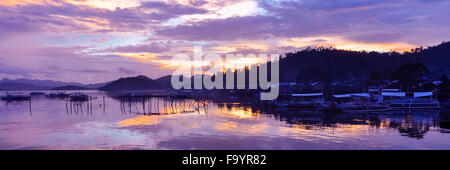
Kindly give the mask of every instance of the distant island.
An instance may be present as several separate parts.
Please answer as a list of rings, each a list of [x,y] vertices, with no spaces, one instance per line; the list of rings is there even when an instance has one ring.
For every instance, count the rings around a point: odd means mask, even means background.
[[[154,80],[147,77],[143,75],[138,75],[140,76],[133,77],[121,78],[117,80],[111,82],[100,88],[99,89],[99,90],[106,91],[117,91],[136,90],[151,90],[160,89],[171,88],[170,81],[170,76],[165,76],[161,78]]]
[[[68,85],[69,86],[65,86],[53,88],[50,90],[93,90],[90,88],[78,86]]]
[[[65,82],[50,80],[25,79],[11,79],[5,78],[0,80],[0,91],[7,91],[40,90],[51,90],[55,89],[68,90],[72,89],[76,90],[87,89],[96,89],[102,87],[108,83],[106,83],[84,84],[71,82]]]
[[[29,90],[49,90],[50,88],[50,87],[34,85],[32,84],[19,83],[11,82],[2,82],[4,83],[0,83],[0,91],[12,91]]]

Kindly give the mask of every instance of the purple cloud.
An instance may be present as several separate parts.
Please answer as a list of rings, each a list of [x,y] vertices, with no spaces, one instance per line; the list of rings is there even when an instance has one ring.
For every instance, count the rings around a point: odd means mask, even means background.
[[[118,71],[124,74],[129,75],[133,75],[137,74],[137,72],[131,69],[124,68],[120,67],[119,69],[118,67]]]
[[[169,17],[166,18],[173,18],[174,16],[192,14],[201,14],[209,12],[207,10],[201,9],[193,7],[181,5],[179,4],[169,4],[162,2],[151,1],[147,2],[143,2],[140,7],[140,8],[145,9],[149,8],[150,9],[157,9],[161,11],[160,14],[165,14]],[[196,3],[196,5],[201,5],[205,3],[199,2]]]
[[[172,47],[170,43],[158,42],[152,42],[148,44],[133,45],[125,46],[118,46],[113,48],[102,50],[99,51],[101,52],[113,52],[132,53],[137,53],[144,52],[157,53],[169,51]]]
[[[0,74],[8,75],[11,76],[15,76],[28,77],[28,75],[26,71],[24,69],[13,66],[8,65],[0,62]]]
[[[59,31],[54,28],[70,28],[70,31],[95,31],[99,32],[122,31],[132,31],[149,29],[153,26],[157,25],[164,21],[183,15],[188,14],[205,13],[205,10],[176,4],[169,4],[161,2],[148,2],[144,3],[140,6],[131,8],[117,8],[114,10],[101,9],[85,6],[78,6],[73,4],[61,2],[57,5],[47,4],[30,4],[18,6],[11,8],[0,6],[0,13],[5,14],[0,16],[0,31],[5,32],[11,31],[3,29],[16,27],[27,30],[32,28],[38,31],[41,29],[52,32]],[[81,25],[76,21],[87,22],[98,25],[109,26],[111,28],[92,30],[92,28]],[[108,21],[108,25],[95,20],[93,19],[102,19]],[[151,13],[145,12],[143,11],[150,9],[156,11]]]
[[[163,27],[155,31],[159,34],[176,39],[209,41],[214,40],[265,39],[317,36],[326,35],[337,35],[370,42],[378,42],[382,41],[389,42],[398,40],[394,38],[404,37],[419,32],[423,32],[436,30],[440,27],[450,27],[450,21],[445,18],[446,14],[450,14],[450,12],[444,12],[444,8],[450,8],[450,3],[447,1],[439,1],[429,2],[419,1],[412,3],[405,3],[386,1],[311,1],[282,1],[279,3],[261,1],[259,5],[266,10],[269,14],[252,16],[210,20],[186,24],[175,27]],[[437,25],[433,27],[428,27],[425,25]],[[381,37],[375,35],[386,35]]]

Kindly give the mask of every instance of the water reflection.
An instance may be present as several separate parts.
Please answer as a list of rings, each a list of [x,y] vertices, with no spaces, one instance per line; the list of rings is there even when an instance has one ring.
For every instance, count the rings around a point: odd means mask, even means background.
[[[158,123],[158,116],[148,115],[143,115],[141,116],[140,116],[123,120],[118,123],[119,126],[121,127],[136,126],[153,125]]]
[[[144,98],[137,100],[126,100],[112,97],[97,91],[88,91],[89,95],[95,97],[90,100],[81,102],[71,102],[67,100],[51,100],[44,98],[33,98],[30,103],[22,102],[3,103],[0,109],[0,148],[5,149],[140,149],[449,149],[450,130],[448,123],[449,112],[445,110],[437,111],[396,111],[377,113],[344,114],[326,113],[310,110],[278,110],[270,105],[258,102],[236,103],[217,103],[202,100],[180,99],[165,97]]]
[[[305,112],[298,112],[294,113],[282,112],[277,112],[274,114],[276,118],[282,121],[286,121],[287,123],[295,125],[295,127],[300,128],[309,129],[307,130],[330,128],[332,129],[343,128],[342,125],[348,125],[352,130],[360,125],[364,125],[363,127],[382,129],[396,129],[403,136],[418,139],[424,138],[425,134],[433,128],[439,128],[440,121],[439,119],[440,111],[410,111],[406,112],[400,111],[395,111],[376,113],[343,114],[325,113],[310,111]],[[443,114],[449,114],[444,112]]]
[[[5,109],[8,109],[6,110],[11,111],[11,107],[9,106],[18,107],[16,106],[21,107],[28,107],[30,117],[31,115],[32,117],[32,109],[31,100],[27,100],[29,101],[4,101],[4,105]]]
[[[120,101],[120,109],[122,114],[133,114],[156,115],[164,115],[185,113],[198,112],[202,109],[206,112],[207,108],[208,108],[209,102],[204,100],[184,99],[176,99],[172,97],[145,97],[141,98],[134,99],[127,98],[123,98],[115,99]]]

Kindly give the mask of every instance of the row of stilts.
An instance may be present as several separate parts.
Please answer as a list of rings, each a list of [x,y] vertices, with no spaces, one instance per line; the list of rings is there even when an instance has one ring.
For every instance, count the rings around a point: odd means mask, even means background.
[[[85,113],[89,115],[92,115],[93,111],[93,100],[98,99],[93,97],[88,97],[88,99],[84,101],[75,101],[68,99],[65,100],[66,109],[66,113],[67,115],[72,114],[83,114]],[[98,106],[103,110],[103,114],[105,114],[106,110],[106,107],[105,96],[102,97],[102,103]],[[84,109],[85,107],[85,111]]]
[[[122,114],[133,114],[156,115],[162,115],[182,113],[193,112],[200,112],[202,108],[205,112],[207,109],[207,101],[198,99],[179,98],[171,96],[159,96],[157,97],[148,96],[144,97],[124,97],[120,98],[120,106]]]
[[[156,115],[164,115],[181,113],[196,112],[200,113],[202,111],[207,112],[208,105],[208,101],[204,99],[197,98],[197,99],[172,96],[146,96],[142,97],[120,97],[120,109],[122,114],[133,114]],[[81,114],[92,115],[94,110],[101,109],[104,115],[106,112],[106,106],[105,95],[99,98],[94,97],[90,97],[86,100],[80,101],[75,101],[68,98],[64,99],[65,103],[66,115]],[[30,117],[32,114],[32,109],[31,100],[29,100],[29,109]],[[93,102],[97,100],[100,100],[100,102]]]

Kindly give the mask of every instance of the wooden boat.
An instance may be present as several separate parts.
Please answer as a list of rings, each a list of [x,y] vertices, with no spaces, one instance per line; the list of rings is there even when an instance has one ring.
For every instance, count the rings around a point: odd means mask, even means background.
[[[89,96],[85,94],[81,93],[74,93],[69,96],[69,97],[71,101],[85,101],[89,100]]]
[[[67,98],[71,95],[63,93],[51,93],[53,94],[49,94],[45,95],[45,97],[50,98],[57,98],[62,99]]]
[[[345,112],[375,112],[388,111],[392,109],[388,106],[389,105],[374,103],[364,104],[346,103],[341,103],[343,104],[338,104],[337,107],[341,109]]]
[[[401,110],[411,110],[416,109],[431,110],[438,109],[442,108],[439,101],[433,98],[433,92],[413,92],[413,96],[411,97],[407,97],[405,92],[392,92],[390,93],[382,93],[383,96],[393,97],[394,98],[389,101],[390,105],[389,105],[392,109]]]
[[[280,101],[276,102],[276,105],[279,107],[289,108],[306,109],[317,109],[317,105],[323,101],[322,93],[309,93],[305,94],[291,94],[291,99],[287,101]]]
[[[440,105],[439,101],[435,99],[428,100],[418,99],[410,98],[412,99],[406,99],[392,100],[390,106],[391,108],[396,109],[438,109],[442,108]]]
[[[46,94],[43,92],[31,92],[30,95],[33,96],[41,96]]]
[[[31,96],[23,95],[7,95],[3,97],[1,97],[2,100],[9,101],[19,101],[30,100],[31,98]]]
[[[303,102],[292,102],[286,103],[283,105],[282,106],[290,108],[296,108],[311,109],[315,109],[317,107],[315,103],[311,101],[312,102],[305,101]]]
[[[343,109],[337,106],[337,104],[333,102],[324,102],[317,105],[317,109],[324,112],[334,112],[338,113],[343,111]]]

